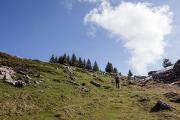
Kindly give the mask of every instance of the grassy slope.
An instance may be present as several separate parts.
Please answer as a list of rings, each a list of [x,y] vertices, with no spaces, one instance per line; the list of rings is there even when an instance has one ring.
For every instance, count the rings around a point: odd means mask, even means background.
[[[61,65],[49,64],[41,62],[22,59],[6,55],[7,54],[0,53],[0,65],[8,65],[14,68],[18,66],[22,66],[27,68],[32,71],[28,73],[33,79],[42,80],[43,82],[39,85],[34,85],[22,88],[16,88],[7,84],[0,82],[0,119],[9,120],[65,120],[120,120],[179,120],[180,106],[177,104],[170,102],[162,95],[168,91],[172,91],[179,92],[179,90],[177,89],[156,87],[144,88],[136,86],[124,86],[120,89],[116,89],[111,83],[112,77],[110,76],[104,76],[97,73],[93,73],[103,80],[102,84],[107,85],[112,87],[112,89],[97,88],[89,83],[89,81],[94,79],[94,78],[91,72],[88,72],[81,69],[76,69],[75,73],[76,81],[81,84],[85,82],[85,86],[91,91],[87,93],[82,91],[77,87],[67,82],[69,79],[69,75],[64,71],[64,67]],[[171,111],[162,112],[154,113],[150,113],[149,110],[158,99],[162,99],[174,107],[177,110]],[[141,96],[150,96],[150,102],[144,103],[137,102]],[[39,71],[42,76],[41,78],[36,78],[34,74]]]

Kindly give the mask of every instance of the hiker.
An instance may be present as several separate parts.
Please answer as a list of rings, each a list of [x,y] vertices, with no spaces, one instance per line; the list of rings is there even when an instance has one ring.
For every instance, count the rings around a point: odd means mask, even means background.
[[[115,77],[116,87],[117,88],[118,88],[120,87],[119,83],[120,85],[120,81],[118,73]]]

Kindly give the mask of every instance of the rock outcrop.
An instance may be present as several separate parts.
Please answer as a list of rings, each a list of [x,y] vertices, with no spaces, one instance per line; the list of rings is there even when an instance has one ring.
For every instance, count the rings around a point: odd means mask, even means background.
[[[23,87],[31,83],[32,78],[27,75],[24,75],[19,78],[19,80],[12,79],[16,77],[15,74],[16,73],[11,67],[3,66],[1,67],[0,68],[0,80],[1,80],[5,83],[7,83],[16,87]]]

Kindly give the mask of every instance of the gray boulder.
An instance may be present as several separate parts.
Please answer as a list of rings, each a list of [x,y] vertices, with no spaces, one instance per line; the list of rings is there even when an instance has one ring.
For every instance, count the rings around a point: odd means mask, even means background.
[[[158,100],[154,107],[149,111],[152,112],[157,112],[163,110],[172,110],[172,107],[164,102],[160,100]]]

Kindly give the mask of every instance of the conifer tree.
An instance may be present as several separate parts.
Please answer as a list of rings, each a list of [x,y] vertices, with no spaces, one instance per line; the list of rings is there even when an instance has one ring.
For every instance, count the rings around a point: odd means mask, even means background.
[[[112,63],[108,62],[105,69],[106,72],[111,73],[113,72],[113,67]]]
[[[63,64],[63,56],[59,56],[58,61],[59,64]]]
[[[114,73],[118,73],[118,71],[116,67],[114,67],[113,72]]]
[[[130,71],[132,70],[129,70],[128,75],[128,79],[130,79],[133,75],[134,74]]]
[[[83,63],[83,68],[87,67],[86,66],[86,60],[84,58]]]
[[[54,60],[54,63],[58,63],[58,57],[56,56]]]
[[[77,66],[77,59],[75,54],[73,53],[72,57],[71,58],[71,65],[73,66]]]
[[[55,58],[54,55],[52,55],[49,61],[50,63],[54,63],[55,62]]]
[[[87,71],[88,70],[92,70],[91,61],[88,59],[86,66]]]
[[[93,67],[93,71],[99,71],[99,68],[97,62],[95,60]]]
[[[67,55],[65,53],[62,58],[62,64],[67,64]]]
[[[80,56],[78,62],[78,67],[83,68],[83,62]]]
[[[69,66],[70,62],[70,56],[68,54],[67,59],[67,63]]]

